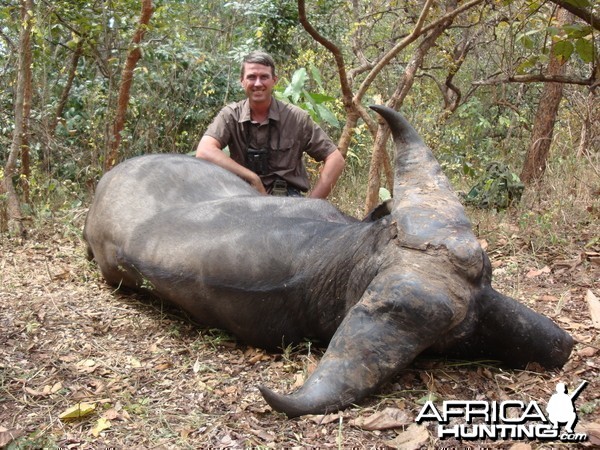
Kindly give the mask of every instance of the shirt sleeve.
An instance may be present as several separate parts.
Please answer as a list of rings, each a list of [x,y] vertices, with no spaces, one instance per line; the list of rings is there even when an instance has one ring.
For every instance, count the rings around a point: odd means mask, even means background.
[[[203,135],[212,137],[221,143],[221,148],[228,146],[232,138],[232,133],[230,124],[235,120],[233,116],[232,109],[228,106],[221,109],[221,110],[213,120]]]

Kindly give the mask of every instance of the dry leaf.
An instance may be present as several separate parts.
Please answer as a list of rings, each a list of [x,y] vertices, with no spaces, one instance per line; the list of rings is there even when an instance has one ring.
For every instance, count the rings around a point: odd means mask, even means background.
[[[94,412],[96,407],[95,403],[82,402],[66,410],[60,415],[59,414],[59,419],[65,421],[74,420],[88,416]]]
[[[111,423],[109,419],[103,417],[99,419],[98,419],[95,426],[92,428],[91,433],[93,436],[98,437],[102,431],[103,431],[111,427]]]
[[[51,387],[50,392],[52,394],[56,393],[57,392],[63,388],[61,387],[63,387],[61,382],[57,382]]]
[[[132,368],[141,368],[142,366],[141,362],[137,359],[133,357],[129,357],[129,364],[130,364]]]
[[[115,408],[111,408],[107,410],[102,414],[103,419],[104,418],[110,420],[114,420],[118,418],[119,418],[120,415],[118,410]]]
[[[78,362],[76,365],[79,372],[90,373],[94,372],[98,367],[95,360],[91,359],[85,359],[83,360]]]
[[[294,390],[300,387],[304,384],[305,379],[303,374],[301,373],[296,373],[294,377],[295,380],[292,386],[292,390],[293,388]]]
[[[534,278],[543,274],[547,274],[551,272],[551,269],[547,266],[546,266],[541,269],[532,269],[526,274],[526,278]]]
[[[185,428],[180,431],[180,437],[185,440],[187,440],[188,439],[190,434],[198,430],[196,427],[192,428],[187,427],[189,428]]]
[[[253,347],[249,347],[244,353],[244,358],[248,364],[254,364],[263,360],[268,360],[269,356],[265,354],[263,350]]]
[[[583,426],[584,430],[588,435],[588,441],[591,445],[600,446],[600,424],[596,423],[588,423]]]
[[[390,429],[391,428],[395,428],[410,424],[412,421],[404,411],[397,408],[385,408],[383,411],[375,413],[368,417],[359,417],[350,421],[349,424],[369,431]]]
[[[275,440],[275,436],[268,432],[262,429],[251,429],[250,432],[264,441],[268,442],[272,442]]]
[[[592,320],[592,324],[596,329],[600,329],[600,301],[594,294],[591,290],[588,290],[586,294],[586,298],[590,312],[591,320]]]
[[[202,366],[202,364],[199,359],[197,359],[194,364],[192,369],[194,373],[198,373],[200,370]]]
[[[315,423],[319,425],[323,425],[339,421],[340,417],[340,413],[331,413],[333,414],[321,415],[313,415],[307,416],[308,419]]]
[[[509,450],[531,450],[532,448],[530,444],[526,443],[517,443],[509,447]]]
[[[97,363],[92,359],[85,359],[83,360],[78,362],[77,365],[83,367],[91,367],[95,365]]]
[[[579,356],[586,357],[590,357],[594,356],[597,352],[597,349],[593,347],[584,347],[584,348],[578,351],[577,353]]]
[[[232,439],[231,435],[227,434],[221,438],[220,443],[221,445],[226,446],[230,446],[235,444],[236,442],[236,441]]]
[[[158,371],[165,370],[169,369],[173,365],[169,362],[165,362],[155,366],[154,369]]]
[[[25,386],[24,389],[27,393],[33,396],[45,396],[46,394],[44,392],[36,390],[33,389]]]
[[[401,433],[395,438],[392,440],[385,442],[386,445],[396,449],[411,450],[420,448],[429,438],[429,433],[424,425],[418,425],[413,423],[413,424],[409,426],[407,430]]]
[[[8,429],[0,426],[0,448],[3,448],[12,442],[16,439],[24,434],[23,430],[13,429]]]

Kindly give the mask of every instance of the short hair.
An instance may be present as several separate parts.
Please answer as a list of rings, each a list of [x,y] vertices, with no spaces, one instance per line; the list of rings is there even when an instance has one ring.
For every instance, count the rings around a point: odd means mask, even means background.
[[[245,69],[245,64],[248,63],[258,64],[270,67],[271,68],[273,77],[275,76],[275,62],[271,55],[265,52],[261,51],[254,51],[244,56],[242,61],[241,70],[241,77],[243,80]]]

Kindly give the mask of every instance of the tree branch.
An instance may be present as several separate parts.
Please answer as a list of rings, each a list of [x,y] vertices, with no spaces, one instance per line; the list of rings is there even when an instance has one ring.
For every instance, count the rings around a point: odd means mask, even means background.
[[[134,70],[138,61],[142,55],[140,44],[145,34],[151,17],[154,11],[154,7],[151,0],[141,0],[142,6],[138,26],[132,38],[130,51],[127,56],[125,64],[122,71],[121,82],[119,92],[117,109],[113,129],[113,136],[108,155],[105,161],[105,169],[109,170],[117,163],[119,147],[121,140],[121,132],[124,128],[125,118],[130,97],[130,90],[132,85]]]
[[[564,0],[550,0],[551,2],[556,4],[578,17],[590,25],[596,30],[600,31],[600,17],[594,14],[591,8],[589,10],[585,8],[576,6],[572,1]]]
[[[432,2],[429,0],[423,8],[421,15],[413,31],[392,48],[383,58],[381,58],[371,71],[361,85],[355,97],[355,103],[359,103],[371,84],[381,71],[397,54],[422,35],[450,19],[452,19],[463,12],[483,2],[485,0],[472,0],[453,10],[426,26],[422,26]]]
[[[572,84],[588,86],[593,86],[596,81],[592,76],[586,79],[565,75],[555,75],[533,74],[525,74],[523,75],[517,75],[501,77],[497,77],[473,82],[473,85],[495,85],[507,83],[522,83],[545,82],[551,82],[567,84]]]
[[[338,70],[344,102],[351,101],[352,97],[352,92],[346,71],[345,62],[341,50],[333,43],[320,34],[308,21],[306,13],[305,0],[298,0],[298,6],[299,20],[304,29],[310,34],[313,39],[330,51],[334,57]]]

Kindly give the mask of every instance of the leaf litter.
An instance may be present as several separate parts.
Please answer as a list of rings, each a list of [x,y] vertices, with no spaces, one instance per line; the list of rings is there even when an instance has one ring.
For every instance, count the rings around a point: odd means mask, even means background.
[[[463,362],[420,358],[383,387],[378,394],[340,413],[289,420],[270,410],[256,387],[262,384],[286,393],[302,384],[324,351],[306,344],[274,354],[236,342],[234,338],[221,330],[197,328],[181,311],[161,301],[106,286],[94,264],[86,261],[84,244],[71,227],[55,223],[40,228],[22,243],[1,236],[0,281],[0,446],[102,449],[109,447],[135,449],[248,448],[435,448],[462,444],[454,440],[437,440],[434,425],[420,427],[413,422],[425,400],[535,400],[545,405],[559,380],[573,386],[585,379],[597,389],[585,389],[577,400],[580,421],[577,429],[590,433],[589,448],[598,442],[600,431],[600,341],[597,331],[597,299],[600,294],[600,269],[597,262],[600,248],[573,245],[532,253],[514,225],[484,231],[494,270],[494,281],[500,290],[555,320],[578,341],[570,360],[562,370],[548,372],[534,365],[523,371],[503,369],[488,361]],[[575,448],[561,443],[469,442],[470,448]]]

